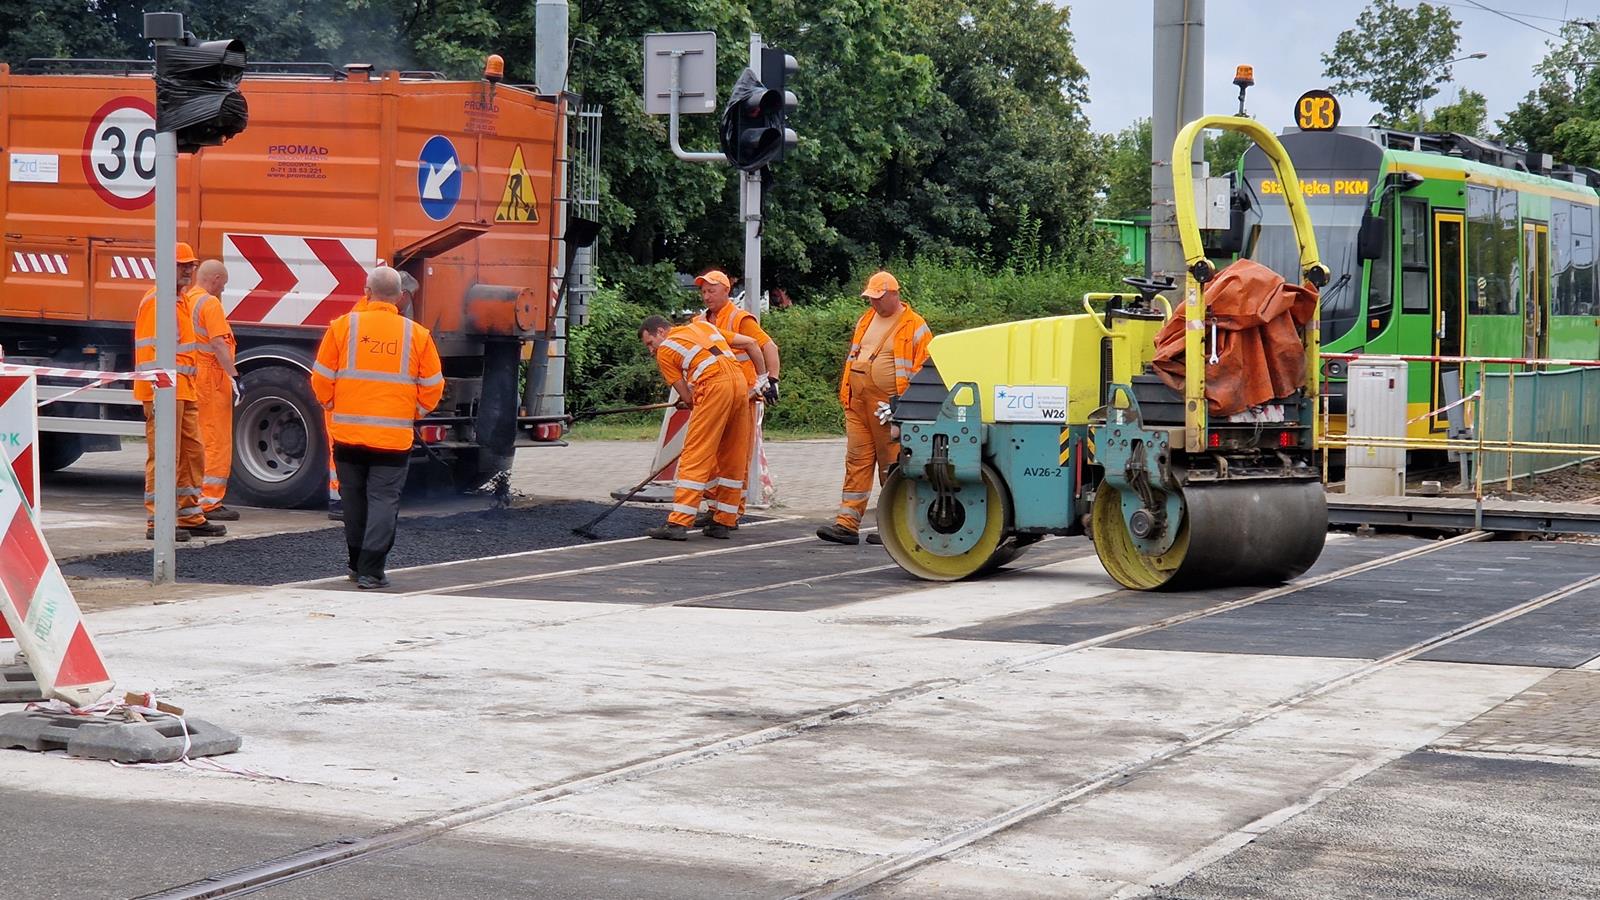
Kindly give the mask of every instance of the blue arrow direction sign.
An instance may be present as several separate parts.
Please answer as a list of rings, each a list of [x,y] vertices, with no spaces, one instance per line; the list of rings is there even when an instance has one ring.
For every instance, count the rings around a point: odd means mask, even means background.
[[[462,178],[459,156],[452,142],[442,135],[435,135],[425,143],[419,155],[418,178],[418,188],[419,200],[425,214],[435,221],[442,221],[451,214],[460,197]]]

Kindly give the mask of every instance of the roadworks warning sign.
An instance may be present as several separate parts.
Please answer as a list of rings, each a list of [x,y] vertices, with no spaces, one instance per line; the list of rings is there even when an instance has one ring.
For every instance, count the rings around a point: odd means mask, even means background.
[[[538,222],[537,199],[530,174],[526,166],[522,150],[519,144],[515,149],[510,166],[506,184],[496,211],[495,222]]]

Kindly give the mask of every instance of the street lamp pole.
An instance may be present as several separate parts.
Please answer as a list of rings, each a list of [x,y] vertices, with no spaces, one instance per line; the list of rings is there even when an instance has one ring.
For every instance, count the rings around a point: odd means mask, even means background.
[[[1428,68],[1424,73],[1423,80],[1426,81],[1427,77],[1440,68],[1462,61],[1484,59],[1489,55],[1485,52],[1477,52],[1439,63]],[[1414,110],[1414,117],[1417,123],[1418,131],[1422,130],[1425,124],[1422,117],[1422,109],[1423,99],[1419,98]]]

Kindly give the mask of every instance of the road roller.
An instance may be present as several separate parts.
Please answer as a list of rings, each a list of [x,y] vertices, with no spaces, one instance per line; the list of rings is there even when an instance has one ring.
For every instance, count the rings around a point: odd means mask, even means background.
[[[1246,415],[1210,416],[1207,404],[1207,362],[1217,362],[1214,320],[1208,319],[1206,291],[1219,273],[1202,249],[1189,167],[1174,167],[1176,210],[1188,277],[1180,291],[1169,281],[1124,279],[1129,291],[1085,296],[1085,312],[978,328],[935,337],[927,361],[894,407],[901,452],[881,491],[877,514],[883,545],[898,565],[922,579],[948,581],[983,575],[1005,564],[1046,535],[1088,534],[1105,569],[1120,585],[1139,590],[1274,584],[1304,573],[1320,556],[1327,528],[1326,502],[1316,455],[1318,415],[1318,290],[1328,282],[1294,168],[1284,148],[1266,128],[1243,116],[1207,116],[1181,129],[1171,158],[1186,159],[1207,128],[1241,132],[1261,146],[1274,167],[1297,234],[1301,274],[1312,298],[1309,320],[1295,331],[1306,353],[1303,382]],[[1182,391],[1176,390],[1153,371],[1157,334],[1174,314],[1183,317]],[[1181,292],[1177,312],[1165,295]]]

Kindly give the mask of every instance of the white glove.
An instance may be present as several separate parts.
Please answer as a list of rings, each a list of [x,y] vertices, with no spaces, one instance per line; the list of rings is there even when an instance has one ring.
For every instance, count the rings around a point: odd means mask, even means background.
[[[875,411],[875,417],[880,424],[886,424],[891,418],[893,411],[891,405],[886,401],[880,401]]]
[[[750,390],[749,397],[759,397],[765,394],[770,383],[768,374],[761,374],[754,385]]]
[[[242,396],[240,386],[237,378],[231,380],[231,384],[233,397],[233,402],[234,406],[239,405]]]

